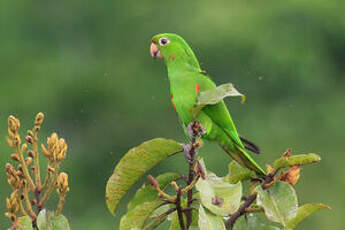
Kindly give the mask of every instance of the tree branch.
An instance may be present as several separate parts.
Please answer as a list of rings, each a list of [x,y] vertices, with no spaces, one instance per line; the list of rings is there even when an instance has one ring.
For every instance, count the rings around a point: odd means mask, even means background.
[[[256,199],[257,198],[257,194],[252,194],[246,199],[244,204],[232,215],[230,217],[225,223],[226,229],[232,229],[233,226],[235,222],[238,218],[248,212],[247,211],[247,210]],[[260,186],[264,189],[266,189],[270,186],[268,186],[272,181],[275,175],[275,173],[269,173],[266,177],[262,185]]]
[[[178,188],[176,200],[176,208],[178,216],[179,222],[181,229],[182,230],[187,230],[187,229],[185,225],[183,215],[183,211],[181,205],[181,190],[182,189]]]

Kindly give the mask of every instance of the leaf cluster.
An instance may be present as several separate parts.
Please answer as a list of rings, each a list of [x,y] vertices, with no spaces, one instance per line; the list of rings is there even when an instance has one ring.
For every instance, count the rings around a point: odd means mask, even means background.
[[[119,202],[132,186],[147,172],[162,161],[175,154],[183,152],[189,167],[189,175],[187,176],[173,172],[165,173],[154,178],[151,174],[148,178],[151,184],[140,187],[127,207],[127,213],[121,218],[120,230],[143,229],[154,229],[166,221],[170,222],[169,230],[202,229],[200,230],[225,229],[245,230],[252,229],[281,229],[292,230],[304,219],[316,211],[322,209],[330,209],[326,204],[311,203],[299,206],[296,190],[293,186],[299,181],[301,166],[321,161],[320,157],[313,153],[308,154],[292,155],[290,150],[286,151],[280,158],[274,161],[271,165],[267,165],[267,174],[265,178],[256,177],[255,173],[233,161],[229,163],[228,174],[222,178],[207,170],[204,159],[195,160],[198,150],[202,146],[200,138],[204,128],[196,122],[192,122],[188,127],[188,132],[191,137],[191,142],[185,145],[172,140],[160,138],[153,139],[133,148],[119,161],[107,183],[106,192],[107,205],[111,213],[115,216]],[[235,89],[232,84],[225,84],[214,89],[203,92],[199,95],[199,99],[193,111],[196,115],[205,106],[209,104],[216,104],[228,96],[244,96]]]

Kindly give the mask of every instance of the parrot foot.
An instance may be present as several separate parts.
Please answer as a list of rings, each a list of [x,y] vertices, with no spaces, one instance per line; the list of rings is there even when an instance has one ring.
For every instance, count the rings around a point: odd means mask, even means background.
[[[200,137],[204,134],[206,134],[206,129],[197,121],[193,121],[195,122],[191,122],[187,127],[188,133],[191,137]]]

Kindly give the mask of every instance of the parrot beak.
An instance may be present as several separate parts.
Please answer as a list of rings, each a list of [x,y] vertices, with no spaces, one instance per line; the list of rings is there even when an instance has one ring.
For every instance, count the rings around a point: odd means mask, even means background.
[[[158,47],[155,43],[152,42],[150,46],[150,53],[153,59],[157,58],[160,59],[164,59]]]

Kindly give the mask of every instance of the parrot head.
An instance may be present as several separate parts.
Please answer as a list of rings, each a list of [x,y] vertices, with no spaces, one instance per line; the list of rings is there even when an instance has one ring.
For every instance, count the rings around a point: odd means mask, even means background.
[[[170,33],[162,33],[156,35],[152,37],[150,48],[150,53],[153,59],[161,59],[166,61],[179,61],[187,63],[197,68],[200,68],[197,60],[194,53],[190,47],[187,43],[183,38],[176,34]]]

